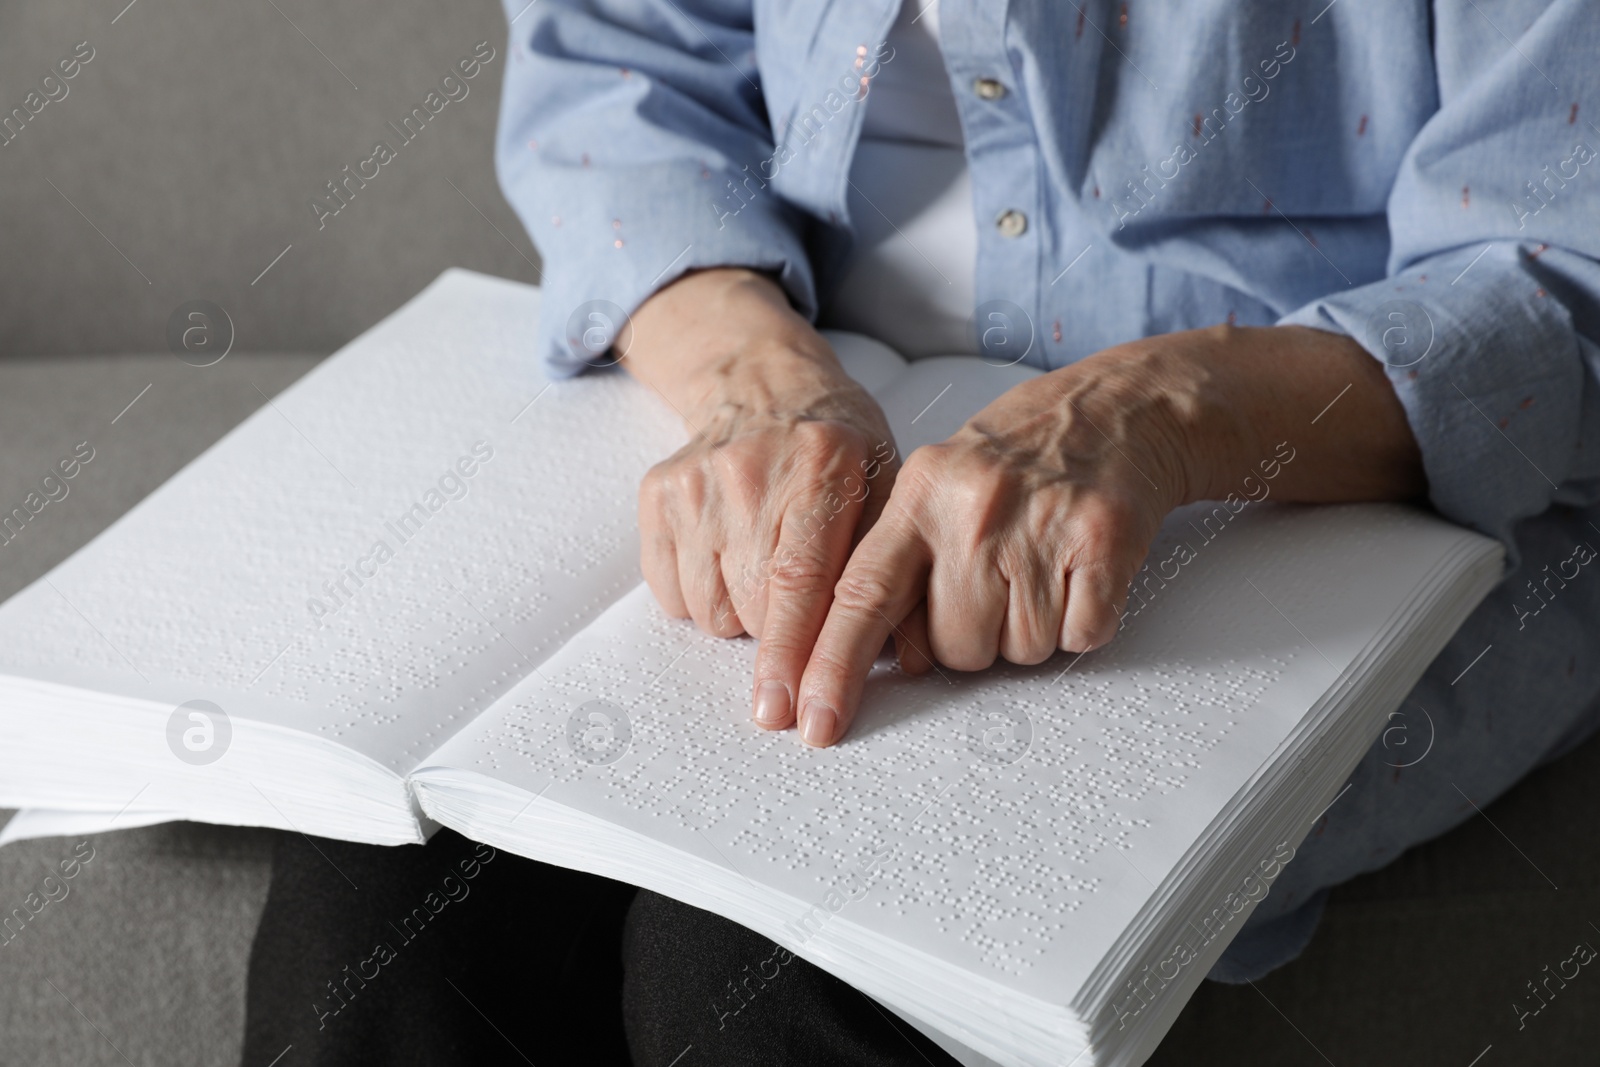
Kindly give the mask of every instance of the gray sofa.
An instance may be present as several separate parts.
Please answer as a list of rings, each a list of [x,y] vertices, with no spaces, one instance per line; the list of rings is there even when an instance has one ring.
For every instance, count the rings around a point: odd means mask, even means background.
[[[0,502],[21,499],[38,472],[88,438],[98,455],[64,501],[0,551],[0,595],[9,595],[78,547],[270,396],[452,264],[537,282],[537,256],[494,186],[491,138],[504,51],[502,14],[490,0],[453,4],[278,1],[219,6],[194,0],[54,0],[0,6],[0,110],[10,111],[83,40],[94,54],[0,150]],[[1477,1064],[1594,1062],[1600,1037],[1600,977],[1581,972],[1520,1025],[1514,1005],[1582,940],[1600,944],[1600,865],[1589,831],[1600,815],[1600,744],[1590,744],[1529,780],[1458,830],[1337,891],[1308,955],[1253,987],[1205,986],[1189,1004],[1154,1064]],[[0,1064],[235,1064],[239,1059],[247,955],[266,889],[272,833],[180,824],[98,835],[67,896],[52,902],[0,950]],[[497,49],[483,73],[335,217],[318,220],[308,203],[482,39]],[[205,298],[225,308],[236,335],[228,358],[201,371],[167,353],[167,320],[179,303]],[[0,847],[0,912],[19,904],[81,842],[50,838]]]

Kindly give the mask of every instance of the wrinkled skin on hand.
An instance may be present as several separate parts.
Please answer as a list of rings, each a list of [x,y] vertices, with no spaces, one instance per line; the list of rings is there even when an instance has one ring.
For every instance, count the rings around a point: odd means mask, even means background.
[[[1421,460],[1402,407],[1379,362],[1348,337],[1302,327],[1210,328],[1162,335],[1120,345],[1012,388],[944,442],[919,449],[901,463],[881,409],[843,370],[821,336],[789,308],[782,290],[763,274],[716,268],[686,276],[647,300],[628,329],[626,367],[678,411],[693,434],[691,442],[648,472],[638,500],[644,575],[665,610],[721,637],[748,633],[761,639],[751,699],[755,721],[769,730],[798,724],[806,744],[826,747],[844,736],[857,711],[869,668],[891,636],[905,671],[982,669],[1000,658],[1031,665],[1062,649],[1081,653],[1114,639],[1131,582],[1167,512],[1193,500],[1220,498],[1279,442],[1295,439],[1302,457],[1275,482],[1277,499],[1322,502],[1407,498],[1426,490]]]

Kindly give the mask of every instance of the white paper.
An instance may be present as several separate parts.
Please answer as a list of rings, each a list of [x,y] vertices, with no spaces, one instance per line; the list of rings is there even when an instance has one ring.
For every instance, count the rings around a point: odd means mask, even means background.
[[[671,409],[616,373],[551,384],[542,377],[531,347],[539,294],[535,288],[452,270],[394,315],[286,390],[69,560],[0,607],[0,672],[176,706],[197,697],[211,700],[231,715],[329,737],[401,774],[638,580],[638,543],[633,504],[643,472],[684,440]]]
[[[491,710],[443,747],[430,764],[475,772],[728,867],[750,882],[796,902],[816,902],[869,881],[872,891],[827,919],[843,928],[856,926],[1037,1000],[1065,1005],[1178,861],[1413,594],[1413,578],[1447,547],[1471,535],[1398,507],[1293,508],[1255,505],[1209,543],[1186,528],[1193,511],[1175,515],[1159,548],[1187,535],[1197,552],[1180,576],[1106,648],[1081,658],[1065,653],[1038,667],[999,666],[973,675],[947,670],[912,679],[882,660],[869,681],[860,714],[846,742],[822,751],[803,747],[794,731],[764,732],[748,720],[755,641],[706,638],[688,622],[666,618],[642,586],[612,608]],[[594,731],[620,733],[626,723],[626,751],[612,761],[589,761],[572,739]],[[1021,758],[1007,762],[1007,729],[1028,740]]]

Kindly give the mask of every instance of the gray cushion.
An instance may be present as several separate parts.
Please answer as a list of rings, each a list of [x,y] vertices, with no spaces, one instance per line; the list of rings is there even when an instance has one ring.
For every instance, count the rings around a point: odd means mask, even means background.
[[[132,1064],[237,1065],[243,1034],[245,966],[270,876],[271,832],[180,823],[88,837],[93,854],[70,881],[56,881],[48,892],[53,897],[0,951],[0,1061],[22,1064],[122,1067]],[[44,879],[81,844],[75,839],[44,839],[11,844],[0,850],[0,900],[8,914],[31,894],[44,894]]]

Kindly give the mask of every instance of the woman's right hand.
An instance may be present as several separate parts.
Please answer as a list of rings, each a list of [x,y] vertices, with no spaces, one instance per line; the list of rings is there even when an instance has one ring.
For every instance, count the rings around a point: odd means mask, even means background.
[[[666,613],[691,617],[703,631],[726,638],[746,632],[760,639],[753,691],[753,714],[759,726],[779,730],[795,723],[795,694],[853,546],[881,512],[900,464],[887,423],[875,400],[843,371],[827,342],[790,307],[780,287],[764,275],[740,269],[714,269],[688,274],[655,294],[639,308],[618,344],[624,366],[677,410],[689,429],[691,441],[646,474],[639,495],[643,574]]]

